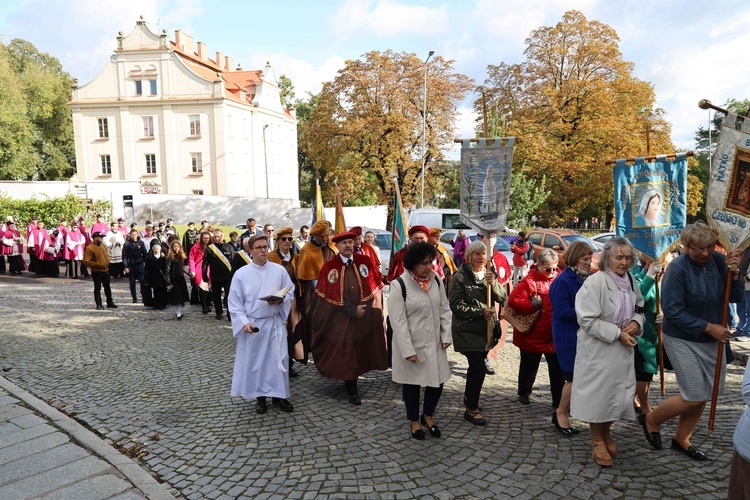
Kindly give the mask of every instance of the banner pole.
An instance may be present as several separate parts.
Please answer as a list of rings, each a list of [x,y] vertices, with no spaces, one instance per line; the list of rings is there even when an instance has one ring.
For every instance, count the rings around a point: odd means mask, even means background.
[[[486,273],[492,272],[490,264],[492,257],[492,249],[490,239],[490,235],[488,231],[481,231],[484,235],[485,241],[487,259],[486,260]],[[493,332],[492,323],[492,319],[487,319],[486,332],[486,343],[485,350],[488,351],[492,349]],[[487,309],[491,308],[491,286],[487,283]]]
[[[664,366],[664,360],[663,337],[661,322],[656,322],[658,338],[658,359],[660,378],[661,395],[665,396]],[[656,305],[656,312],[657,316],[661,313],[660,306],[660,294],[659,285],[661,274],[660,272],[656,277],[655,285]]]
[[[708,427],[709,431],[713,431],[716,413],[716,408],[718,396],[719,383],[721,378],[722,356],[724,356],[725,344],[719,341],[718,346],[714,377],[711,404]],[[731,269],[727,271],[727,276],[725,284],[725,290],[723,306],[722,323],[722,327],[726,328],[728,320],[728,307],[730,298],[733,275]]]

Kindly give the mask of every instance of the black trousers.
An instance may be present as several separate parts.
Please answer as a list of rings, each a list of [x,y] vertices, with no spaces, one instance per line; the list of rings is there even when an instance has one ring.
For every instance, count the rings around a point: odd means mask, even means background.
[[[141,297],[144,298],[144,285],[145,277],[144,279],[145,268],[145,264],[135,264],[128,268],[129,272],[128,274],[130,291],[133,299],[137,300],[136,286],[136,282],[138,282],[140,286]]]
[[[211,284],[212,288],[212,292],[214,305],[215,309],[215,313],[217,316],[223,314],[224,308],[228,307],[227,303],[228,297],[230,290],[231,281],[213,281]],[[224,296],[222,301],[222,288],[224,291]]]
[[[407,412],[407,419],[411,421],[415,421],[419,420],[419,403],[421,386],[417,385],[404,384],[402,388],[403,394],[403,398]],[[425,393],[422,413],[428,416],[432,416],[435,411],[443,390],[443,383],[438,387],[425,387]]]
[[[75,278],[79,277],[81,265],[81,261],[77,260],[66,260],[67,267],[66,276]]]
[[[527,395],[531,394],[541,359],[542,355],[538,353],[532,353],[521,350],[520,363],[518,377],[518,395]],[[556,353],[544,354],[548,368],[553,406],[557,408],[560,402],[562,389],[564,384],[563,374],[557,358]]]
[[[466,408],[475,409],[479,407],[479,399],[486,373],[486,369],[484,361],[488,351],[474,351],[472,352],[464,352],[462,353],[467,359],[469,365],[467,370],[466,383],[464,395]]]
[[[101,289],[103,285],[107,304],[113,304],[110,283],[110,277],[108,272],[92,272],[91,273],[94,284],[94,294],[96,305],[102,305],[101,294]]]
[[[6,267],[6,260],[4,255],[0,255],[0,273],[2,273],[6,272],[7,268]]]

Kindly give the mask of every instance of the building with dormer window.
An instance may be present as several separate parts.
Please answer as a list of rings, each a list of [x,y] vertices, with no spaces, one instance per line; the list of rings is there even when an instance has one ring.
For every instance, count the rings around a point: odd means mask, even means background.
[[[230,58],[217,51],[211,59],[205,44],[177,29],[174,40],[169,40],[165,30],[159,35],[152,33],[142,17],[132,32],[124,37],[121,31],[117,39],[117,47],[103,71],[90,82],[73,88],[71,101],[75,138],[77,177],[82,181],[139,181],[143,192],[290,199],[298,202],[297,123],[294,111],[283,108],[277,81],[270,63],[262,70],[244,71]]]

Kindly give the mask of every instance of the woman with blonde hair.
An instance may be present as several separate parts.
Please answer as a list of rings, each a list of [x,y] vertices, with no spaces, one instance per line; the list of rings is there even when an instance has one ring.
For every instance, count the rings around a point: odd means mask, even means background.
[[[492,271],[486,271],[487,256],[485,243],[475,240],[468,246],[465,256],[465,262],[452,277],[448,298],[452,316],[452,335],[455,351],[462,353],[467,358],[468,366],[464,396],[464,404],[466,408],[464,419],[475,425],[486,425],[487,421],[481,414],[479,407],[479,399],[486,372],[484,360],[489,349],[493,347],[496,340],[488,346],[487,339],[487,322],[491,320],[493,331],[498,319],[495,312],[495,304],[503,302],[507,296],[505,288],[501,287]],[[491,287],[491,303],[487,305],[487,286]]]
[[[744,285],[739,275],[740,253],[735,251],[727,257],[716,251],[717,236],[703,221],[685,227],[680,238],[686,252],[671,262],[664,276],[661,298],[663,315],[662,328],[664,349],[674,369],[680,393],[668,398],[652,411],[638,417],[646,438],[655,449],[662,449],[661,436],[659,432],[661,425],[668,420],[678,416],[677,428],[670,447],[696,460],[706,460],[706,455],[691,444],[690,438],[701,417],[707,402],[712,393],[718,346],[727,342],[731,335],[729,330],[722,325],[722,314],[726,307],[724,299],[727,276],[732,268],[730,302],[741,302],[744,297]],[[726,374],[726,358],[722,355],[719,394],[723,392],[724,381]]]

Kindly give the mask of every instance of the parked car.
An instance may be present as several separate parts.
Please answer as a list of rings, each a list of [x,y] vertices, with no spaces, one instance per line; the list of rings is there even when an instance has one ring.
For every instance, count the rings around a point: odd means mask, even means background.
[[[597,235],[590,238],[599,249],[602,250],[604,246],[612,237],[616,236],[616,233],[612,232],[602,233]]]
[[[450,230],[442,233],[440,239],[440,245],[444,247],[452,259],[453,257],[453,248],[452,243],[457,235],[458,230]],[[510,245],[507,240],[501,237],[498,237],[493,250],[500,252],[505,256],[512,268],[512,260],[513,255],[511,251]],[[476,241],[479,237],[477,231],[471,230],[465,230],[465,232],[470,241]]]
[[[585,241],[593,250],[591,273],[599,271],[599,264],[601,257],[601,252],[595,243],[585,236],[573,230],[559,229],[535,229],[527,234],[527,238],[534,245],[534,259],[536,260],[539,251],[545,248],[551,248],[557,250],[559,257],[559,268],[564,269],[566,264],[562,256],[565,250],[575,241]]]
[[[409,226],[422,225],[430,228],[435,227],[443,229],[468,229],[468,226],[464,224],[460,217],[460,209],[412,209],[409,215]]]

